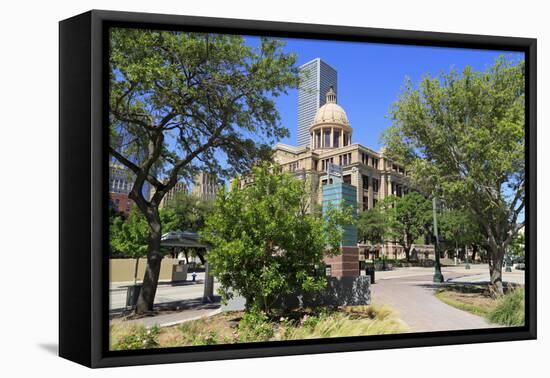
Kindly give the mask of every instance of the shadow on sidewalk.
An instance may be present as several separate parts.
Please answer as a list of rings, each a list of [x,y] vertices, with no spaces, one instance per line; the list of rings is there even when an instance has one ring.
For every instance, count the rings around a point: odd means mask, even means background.
[[[153,309],[150,313],[137,317],[131,317],[134,319],[138,318],[155,316],[194,310],[214,310],[221,307],[221,296],[214,296],[212,302],[204,302],[202,297],[177,301],[160,303],[154,305]],[[117,309],[111,309],[109,312],[109,316],[110,320],[125,317],[131,315],[131,310],[127,310],[122,308]]]

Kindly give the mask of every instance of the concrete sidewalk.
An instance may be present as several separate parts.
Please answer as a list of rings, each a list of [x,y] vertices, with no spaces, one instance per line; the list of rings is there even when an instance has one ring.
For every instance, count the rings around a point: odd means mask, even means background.
[[[122,317],[115,317],[109,322],[112,324],[137,325],[142,325],[146,327],[150,327],[157,325],[164,327],[170,326],[197,319],[214,315],[221,312],[221,307],[220,298],[216,297],[215,301],[211,303],[203,303],[201,298],[187,299],[181,301],[155,304],[154,309],[158,314],[151,316],[147,316],[135,319],[126,319]]]
[[[488,322],[483,318],[447,305],[434,296],[434,291],[439,285],[432,283],[432,275],[424,275],[381,280],[371,286],[373,305],[389,305],[398,312],[400,317],[410,328],[410,332],[425,332],[493,328],[499,327]],[[451,279],[459,276],[459,273],[446,272],[446,279]]]

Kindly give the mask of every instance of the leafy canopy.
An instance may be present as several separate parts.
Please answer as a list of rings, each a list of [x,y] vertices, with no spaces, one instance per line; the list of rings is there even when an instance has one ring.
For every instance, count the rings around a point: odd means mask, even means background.
[[[279,114],[275,106],[275,98],[298,84],[296,56],[282,52],[282,41],[262,37],[256,46],[248,45],[242,36],[123,28],[111,28],[110,33],[110,93],[109,98],[110,138],[109,151],[112,157],[132,171],[136,177],[129,195],[146,218],[149,225],[149,245],[147,266],[136,310],[137,314],[152,310],[160,270],[162,226],[159,213],[159,205],[166,194],[177,182],[184,181],[190,184],[195,173],[201,169],[219,177],[246,171],[255,162],[270,156],[272,143],[288,134],[288,130],[281,126]],[[154,189],[151,197],[146,195],[149,188]]]
[[[288,135],[288,130],[280,125],[280,118],[273,99],[297,85],[296,56],[282,52],[282,42],[275,39],[261,38],[257,47],[250,47],[241,36],[114,28],[111,32],[110,67],[111,155],[138,174],[136,182],[141,190],[142,179],[157,188],[152,201],[159,202],[166,191],[181,179],[190,180],[198,168],[221,174],[232,174],[248,169],[253,161],[267,156],[269,144]],[[227,162],[222,168],[220,161]]]
[[[132,207],[128,216],[126,219],[122,216],[115,214],[111,214],[110,223],[110,245],[112,253],[122,254],[127,257],[138,258],[143,257],[147,254],[148,246],[148,226],[146,220],[136,208]]]
[[[145,257],[148,251],[149,233],[149,226],[147,220],[137,208],[133,205],[127,218],[116,214],[111,214],[109,236],[111,253],[121,254],[127,257],[136,258]],[[161,222],[164,228],[168,230],[178,229],[179,220],[171,209],[162,209],[160,213]]]
[[[402,197],[396,196],[388,196],[378,203],[379,210],[383,214],[386,224],[385,234],[386,240],[390,240],[394,241],[403,247],[408,261],[410,257],[410,250],[412,246],[419,237],[427,234],[432,217],[432,206],[431,202],[418,192],[410,192]]]
[[[382,244],[387,233],[387,224],[384,215],[379,206],[367,210],[360,213],[357,220],[358,237],[360,241],[367,242],[372,245]]]
[[[479,224],[471,212],[466,209],[444,209],[438,216],[439,233],[443,236],[443,240],[453,248],[457,245],[461,247],[468,245],[476,244],[485,246],[483,235]]]
[[[163,210],[170,213],[171,219],[170,229],[165,231],[176,230],[197,232],[204,227],[207,216],[212,212],[213,206],[213,201],[203,200],[191,194],[184,192],[177,192],[166,204]]]
[[[437,192],[451,205],[458,208],[467,203],[484,230],[484,234],[493,250],[503,250],[523,223],[520,216],[523,212],[525,195],[525,103],[524,61],[513,63],[500,56],[493,66],[481,73],[467,67],[460,73],[454,70],[436,77],[425,76],[417,89],[408,79],[398,100],[393,106],[390,115],[394,124],[382,135],[389,154],[406,163],[416,186],[428,193]]]

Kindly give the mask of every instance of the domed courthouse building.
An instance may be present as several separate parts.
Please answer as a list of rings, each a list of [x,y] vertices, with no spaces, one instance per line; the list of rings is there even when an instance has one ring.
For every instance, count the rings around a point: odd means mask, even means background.
[[[329,176],[328,168],[335,169],[341,173],[341,179],[344,183],[355,187],[355,206],[360,212],[374,207],[378,201],[389,195],[401,196],[409,192],[408,179],[403,166],[387,158],[382,151],[378,152],[353,141],[353,129],[344,110],[337,102],[337,94],[332,86],[326,94],[325,104],[319,107],[309,128],[309,145],[297,147],[279,143],[274,147],[274,161],[281,165],[284,170],[294,173],[297,177],[307,180],[310,184],[313,195],[312,202],[321,205],[323,201],[323,187],[333,184],[333,178]],[[343,254],[338,261],[326,261],[332,268],[332,276],[359,276],[359,263],[365,256],[355,242],[354,248],[343,247]],[[397,258],[401,257],[400,248],[394,245],[385,245],[381,252],[389,257]]]

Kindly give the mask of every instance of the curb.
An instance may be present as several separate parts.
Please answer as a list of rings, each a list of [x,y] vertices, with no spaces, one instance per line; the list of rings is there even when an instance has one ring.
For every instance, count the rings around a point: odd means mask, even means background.
[[[160,324],[156,324],[149,326],[145,328],[150,328],[156,325],[162,328],[176,325],[190,321],[198,320],[204,318],[216,315],[222,312],[222,311],[221,307],[217,309],[210,312],[206,314],[190,318]]]

